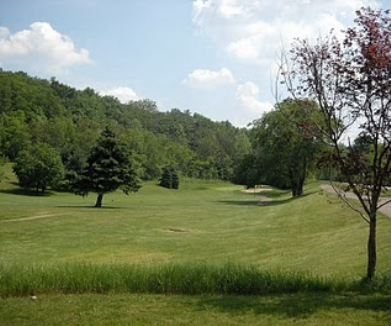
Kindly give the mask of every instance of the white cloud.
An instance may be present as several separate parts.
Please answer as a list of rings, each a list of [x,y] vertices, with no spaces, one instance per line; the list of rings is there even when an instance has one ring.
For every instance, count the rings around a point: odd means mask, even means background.
[[[31,24],[29,29],[23,30],[12,34],[7,27],[0,27],[0,66],[15,65],[20,69],[37,71],[50,74],[57,73],[62,73],[72,66],[91,63],[89,52],[85,49],[77,50],[73,42],[69,37],[58,32],[47,22],[36,22]]]
[[[276,56],[281,50],[282,44],[289,46],[295,37],[306,38],[315,38],[328,33],[332,27],[338,31],[353,23],[355,11],[363,6],[378,7],[378,2],[374,0],[333,0],[329,1],[313,0],[293,0],[289,1],[283,0],[210,0],[206,1],[198,0],[193,2],[193,20],[199,31],[213,41],[231,57],[242,62],[258,65],[270,65],[270,61],[275,61]]]
[[[210,8],[211,4],[211,0],[195,0],[192,5],[193,9],[193,21],[197,21],[199,17],[205,9],[206,9]]]
[[[247,17],[249,14],[249,8],[239,3],[241,2],[237,0],[224,0],[226,1],[222,1],[220,6],[218,7],[218,11],[221,15],[223,17],[226,19],[231,19],[237,17]]]
[[[134,90],[128,87],[126,87],[120,86],[122,87],[118,87],[98,92],[102,95],[105,96],[107,95],[116,97],[121,103],[125,104],[129,102],[130,101],[136,101],[140,99]]]
[[[232,56],[240,60],[248,62],[257,63],[260,61],[260,54],[261,48],[256,44],[259,44],[259,37],[255,36],[250,37],[241,39],[240,40],[231,42],[226,48],[226,51]]]
[[[183,83],[195,88],[213,89],[213,88],[224,85],[233,84],[235,80],[230,70],[226,68],[223,68],[219,71],[204,69],[196,69],[187,76]]]
[[[260,92],[259,88],[251,81],[248,81],[243,84],[238,85],[236,92],[236,97],[242,107],[247,111],[251,113],[256,117],[261,117],[262,113],[270,111],[274,106],[269,102],[263,102],[258,99]]]

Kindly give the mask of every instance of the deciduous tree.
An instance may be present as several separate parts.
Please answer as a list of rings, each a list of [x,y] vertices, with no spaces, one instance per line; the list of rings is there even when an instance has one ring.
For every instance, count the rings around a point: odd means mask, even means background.
[[[361,204],[361,210],[357,210],[369,226],[369,234],[367,248],[368,257],[366,278],[371,279],[375,276],[377,258],[376,247],[377,212],[384,204],[379,201],[382,189],[391,171],[391,21],[388,11],[377,11],[370,8],[363,8],[356,12],[355,26],[344,31],[344,37],[341,41],[331,32],[329,36],[312,44],[307,40],[296,40],[289,54],[285,54],[281,63],[282,78],[292,96],[299,98],[313,98],[317,103],[323,116],[323,124],[316,125],[318,132],[333,150],[329,158],[330,163],[337,167]],[[358,151],[354,152],[349,143],[348,136],[358,131],[366,140],[372,151],[369,165],[352,166],[352,162],[357,162],[351,155],[359,155]],[[362,178],[358,182],[357,173],[361,173]],[[347,145],[349,150],[343,150]]]
[[[292,100],[288,99],[277,104],[276,109],[266,114],[259,120],[254,122],[254,130],[255,134],[254,149],[257,159],[259,180],[277,187],[291,189],[293,198],[302,195],[304,183],[308,173],[308,169],[316,152],[319,147],[318,142],[310,130],[310,117],[317,113],[317,109],[314,102],[306,100]]]
[[[49,187],[58,186],[64,175],[64,170],[60,155],[55,149],[44,143],[38,143],[20,152],[17,157],[13,169],[19,181],[19,184],[23,187],[35,189],[38,194],[39,191],[44,192]]]

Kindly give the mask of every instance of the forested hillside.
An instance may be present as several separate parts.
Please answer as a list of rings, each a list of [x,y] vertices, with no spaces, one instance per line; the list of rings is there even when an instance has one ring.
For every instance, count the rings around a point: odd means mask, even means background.
[[[61,157],[67,175],[80,168],[101,132],[108,126],[126,143],[138,167],[138,172],[142,179],[158,178],[166,167],[174,168],[182,175],[199,178],[218,178],[232,181],[235,169],[249,152],[251,147],[247,130],[235,127],[229,122],[215,122],[199,114],[174,108],[168,112],[159,111],[155,102],[149,99],[122,104],[115,97],[99,95],[95,90],[88,88],[81,90],[65,85],[53,78],[49,80],[34,78],[23,72],[11,72],[0,70],[0,150],[1,156],[13,162],[21,151],[35,145],[43,143],[57,151]]]

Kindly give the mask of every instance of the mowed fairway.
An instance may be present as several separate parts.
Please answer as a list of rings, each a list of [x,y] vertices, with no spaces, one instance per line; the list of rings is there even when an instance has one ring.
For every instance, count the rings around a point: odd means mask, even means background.
[[[331,195],[320,191],[319,183],[310,183],[305,189],[305,196],[292,200],[289,192],[274,191],[257,194],[241,192],[242,187],[220,182],[208,181],[181,180],[180,190],[166,190],[152,182],[146,183],[138,193],[127,196],[121,193],[105,195],[102,209],[93,208],[96,197],[92,194],[85,198],[66,193],[54,193],[44,196],[28,196],[20,194],[16,186],[2,182],[0,196],[0,264],[4,266],[74,263],[123,264],[144,264],[148,265],[172,263],[187,265],[200,263],[216,265],[230,263],[255,266],[265,270],[305,272],[330,278],[357,279],[365,275],[367,224],[357,215]],[[207,296],[161,296],[141,294],[73,295],[61,295],[47,293],[34,301],[27,297],[5,297],[0,299],[0,325],[26,325],[32,320],[41,325],[202,325],[319,325],[388,325],[391,321],[390,295],[344,296],[325,294],[274,295],[265,297]],[[391,218],[379,215],[378,238],[378,273],[384,273],[391,270]],[[266,202],[261,199],[265,195],[273,200]]]
[[[292,201],[289,193],[275,191],[268,194],[274,201],[261,203],[259,194],[248,194],[241,192],[242,187],[215,182],[183,181],[182,189],[178,191],[161,188],[152,183],[145,184],[139,193],[127,196],[121,193],[105,195],[103,209],[92,208],[96,198],[94,194],[84,198],[64,193],[58,193],[39,197],[10,194],[5,192],[0,193],[0,257],[2,263],[52,263],[68,261],[78,261],[100,263],[158,263],[171,262],[182,263],[195,262],[218,263],[233,262],[256,265],[266,269],[291,269],[311,272],[318,275],[359,277],[365,274],[367,225],[359,216],[346,207],[330,194],[321,193],[316,183],[307,187],[307,195]],[[380,215],[378,240],[379,248],[379,262],[378,271],[385,271],[391,267],[391,219]]]

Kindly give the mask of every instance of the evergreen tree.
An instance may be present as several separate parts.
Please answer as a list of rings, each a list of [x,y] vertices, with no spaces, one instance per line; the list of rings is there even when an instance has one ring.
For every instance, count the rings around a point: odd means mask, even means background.
[[[179,178],[177,173],[175,169],[173,168],[165,168],[163,172],[162,177],[159,181],[160,181],[159,185],[166,188],[171,189],[178,189],[179,187]]]
[[[134,165],[130,158],[130,154],[126,148],[108,127],[101,134],[96,145],[91,151],[85,166],[76,181],[73,187],[76,194],[84,196],[90,192],[94,192],[98,195],[95,207],[102,207],[103,194],[120,189],[127,194],[130,192],[137,192],[140,187],[139,179],[134,167]]]

